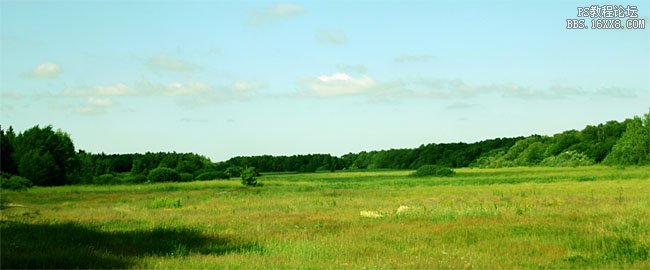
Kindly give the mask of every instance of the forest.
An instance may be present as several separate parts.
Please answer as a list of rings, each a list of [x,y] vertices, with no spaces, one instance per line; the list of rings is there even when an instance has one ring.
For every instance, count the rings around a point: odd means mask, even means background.
[[[413,148],[383,150],[345,154],[339,157],[328,154],[313,154],[286,156],[237,156],[221,162],[214,162],[200,154],[171,152],[119,154],[91,153],[76,149],[70,135],[62,130],[56,130],[51,126],[36,126],[18,133],[10,126],[7,130],[0,127],[0,137],[1,179],[3,188],[20,188],[32,186],[48,186],[82,184],[109,184],[226,179],[238,176],[245,167],[253,167],[262,173],[279,172],[305,172],[349,170],[400,169],[416,169],[424,165],[439,165],[455,168],[468,167],[493,168],[523,166],[584,166],[598,164],[621,166],[650,164],[650,112],[641,117],[632,117],[621,122],[611,121],[597,125],[589,125],[580,130],[568,130],[551,136],[533,135],[525,137],[502,138],[490,139],[472,143],[432,143]]]

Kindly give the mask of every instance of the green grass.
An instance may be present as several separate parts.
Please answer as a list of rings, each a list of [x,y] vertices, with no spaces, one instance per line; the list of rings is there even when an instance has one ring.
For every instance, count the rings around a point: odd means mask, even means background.
[[[593,166],[572,168],[541,168],[461,169],[452,178],[408,177],[410,171],[386,171],[267,175],[259,178],[265,187],[249,188],[241,186],[239,180],[106,186],[35,187],[26,191],[2,191],[0,255],[2,268],[364,268],[616,268],[650,269],[650,167],[623,168]]]

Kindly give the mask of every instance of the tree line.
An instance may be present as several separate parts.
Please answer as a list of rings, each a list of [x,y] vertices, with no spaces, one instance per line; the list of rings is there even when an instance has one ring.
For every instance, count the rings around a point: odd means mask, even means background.
[[[426,165],[437,165],[449,167],[499,167],[522,166],[578,166],[595,164],[618,165],[650,165],[650,112],[642,117],[629,118],[621,122],[611,121],[597,125],[589,125],[581,130],[570,130],[550,136],[533,135],[524,137],[490,139],[472,143],[458,143],[426,144],[415,148],[383,150],[345,154],[339,157],[328,154],[315,154],[284,156],[239,156],[215,163],[208,158],[197,154],[171,152],[120,154],[89,153],[83,150],[76,150],[69,134],[51,126],[41,127],[37,125],[18,134],[10,126],[6,131],[0,126],[0,170],[3,184],[12,182],[45,186],[71,184],[103,184],[224,179],[239,176],[245,168],[253,168],[262,172],[303,172],[378,169],[416,169]]]

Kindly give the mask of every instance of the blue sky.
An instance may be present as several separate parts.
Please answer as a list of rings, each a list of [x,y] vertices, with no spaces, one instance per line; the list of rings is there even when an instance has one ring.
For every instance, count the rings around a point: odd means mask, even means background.
[[[0,1],[0,123],[21,131],[37,124],[54,126],[70,133],[77,148],[95,152],[118,153],[157,151],[196,152],[217,161],[237,155],[323,153],[339,155],[349,152],[418,146],[425,143],[469,142],[498,137],[554,133],[646,113],[650,105],[650,36],[648,30],[566,30],[565,19],[576,19],[577,7],[588,5],[580,1],[470,2],[336,1],[280,2],[255,1],[145,2],[113,1],[89,2],[30,1],[26,2]],[[590,4],[637,5],[639,18],[648,18],[650,1],[611,2]]]

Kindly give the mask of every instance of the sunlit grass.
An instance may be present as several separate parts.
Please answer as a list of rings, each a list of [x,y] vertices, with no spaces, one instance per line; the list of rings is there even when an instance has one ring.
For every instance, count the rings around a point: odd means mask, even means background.
[[[244,188],[238,180],[110,186],[73,186],[31,189],[24,192],[2,192],[2,199],[11,205],[2,210],[2,267],[124,267],[147,268],[364,268],[646,268],[650,267],[650,167],[617,168],[594,166],[570,168],[459,169],[453,178],[411,178],[408,171],[344,172],[306,174],[277,174],[260,177],[264,187]],[[93,248],[78,259],[72,252],[47,254],[57,247]],[[151,242],[151,246],[142,244],[123,251],[118,248],[138,240]],[[71,257],[61,263],[48,263],[47,256]],[[20,234],[37,228],[50,234]],[[79,232],[79,237],[51,237]],[[188,235],[200,240],[179,241]],[[43,264],[26,264],[30,260]]]

